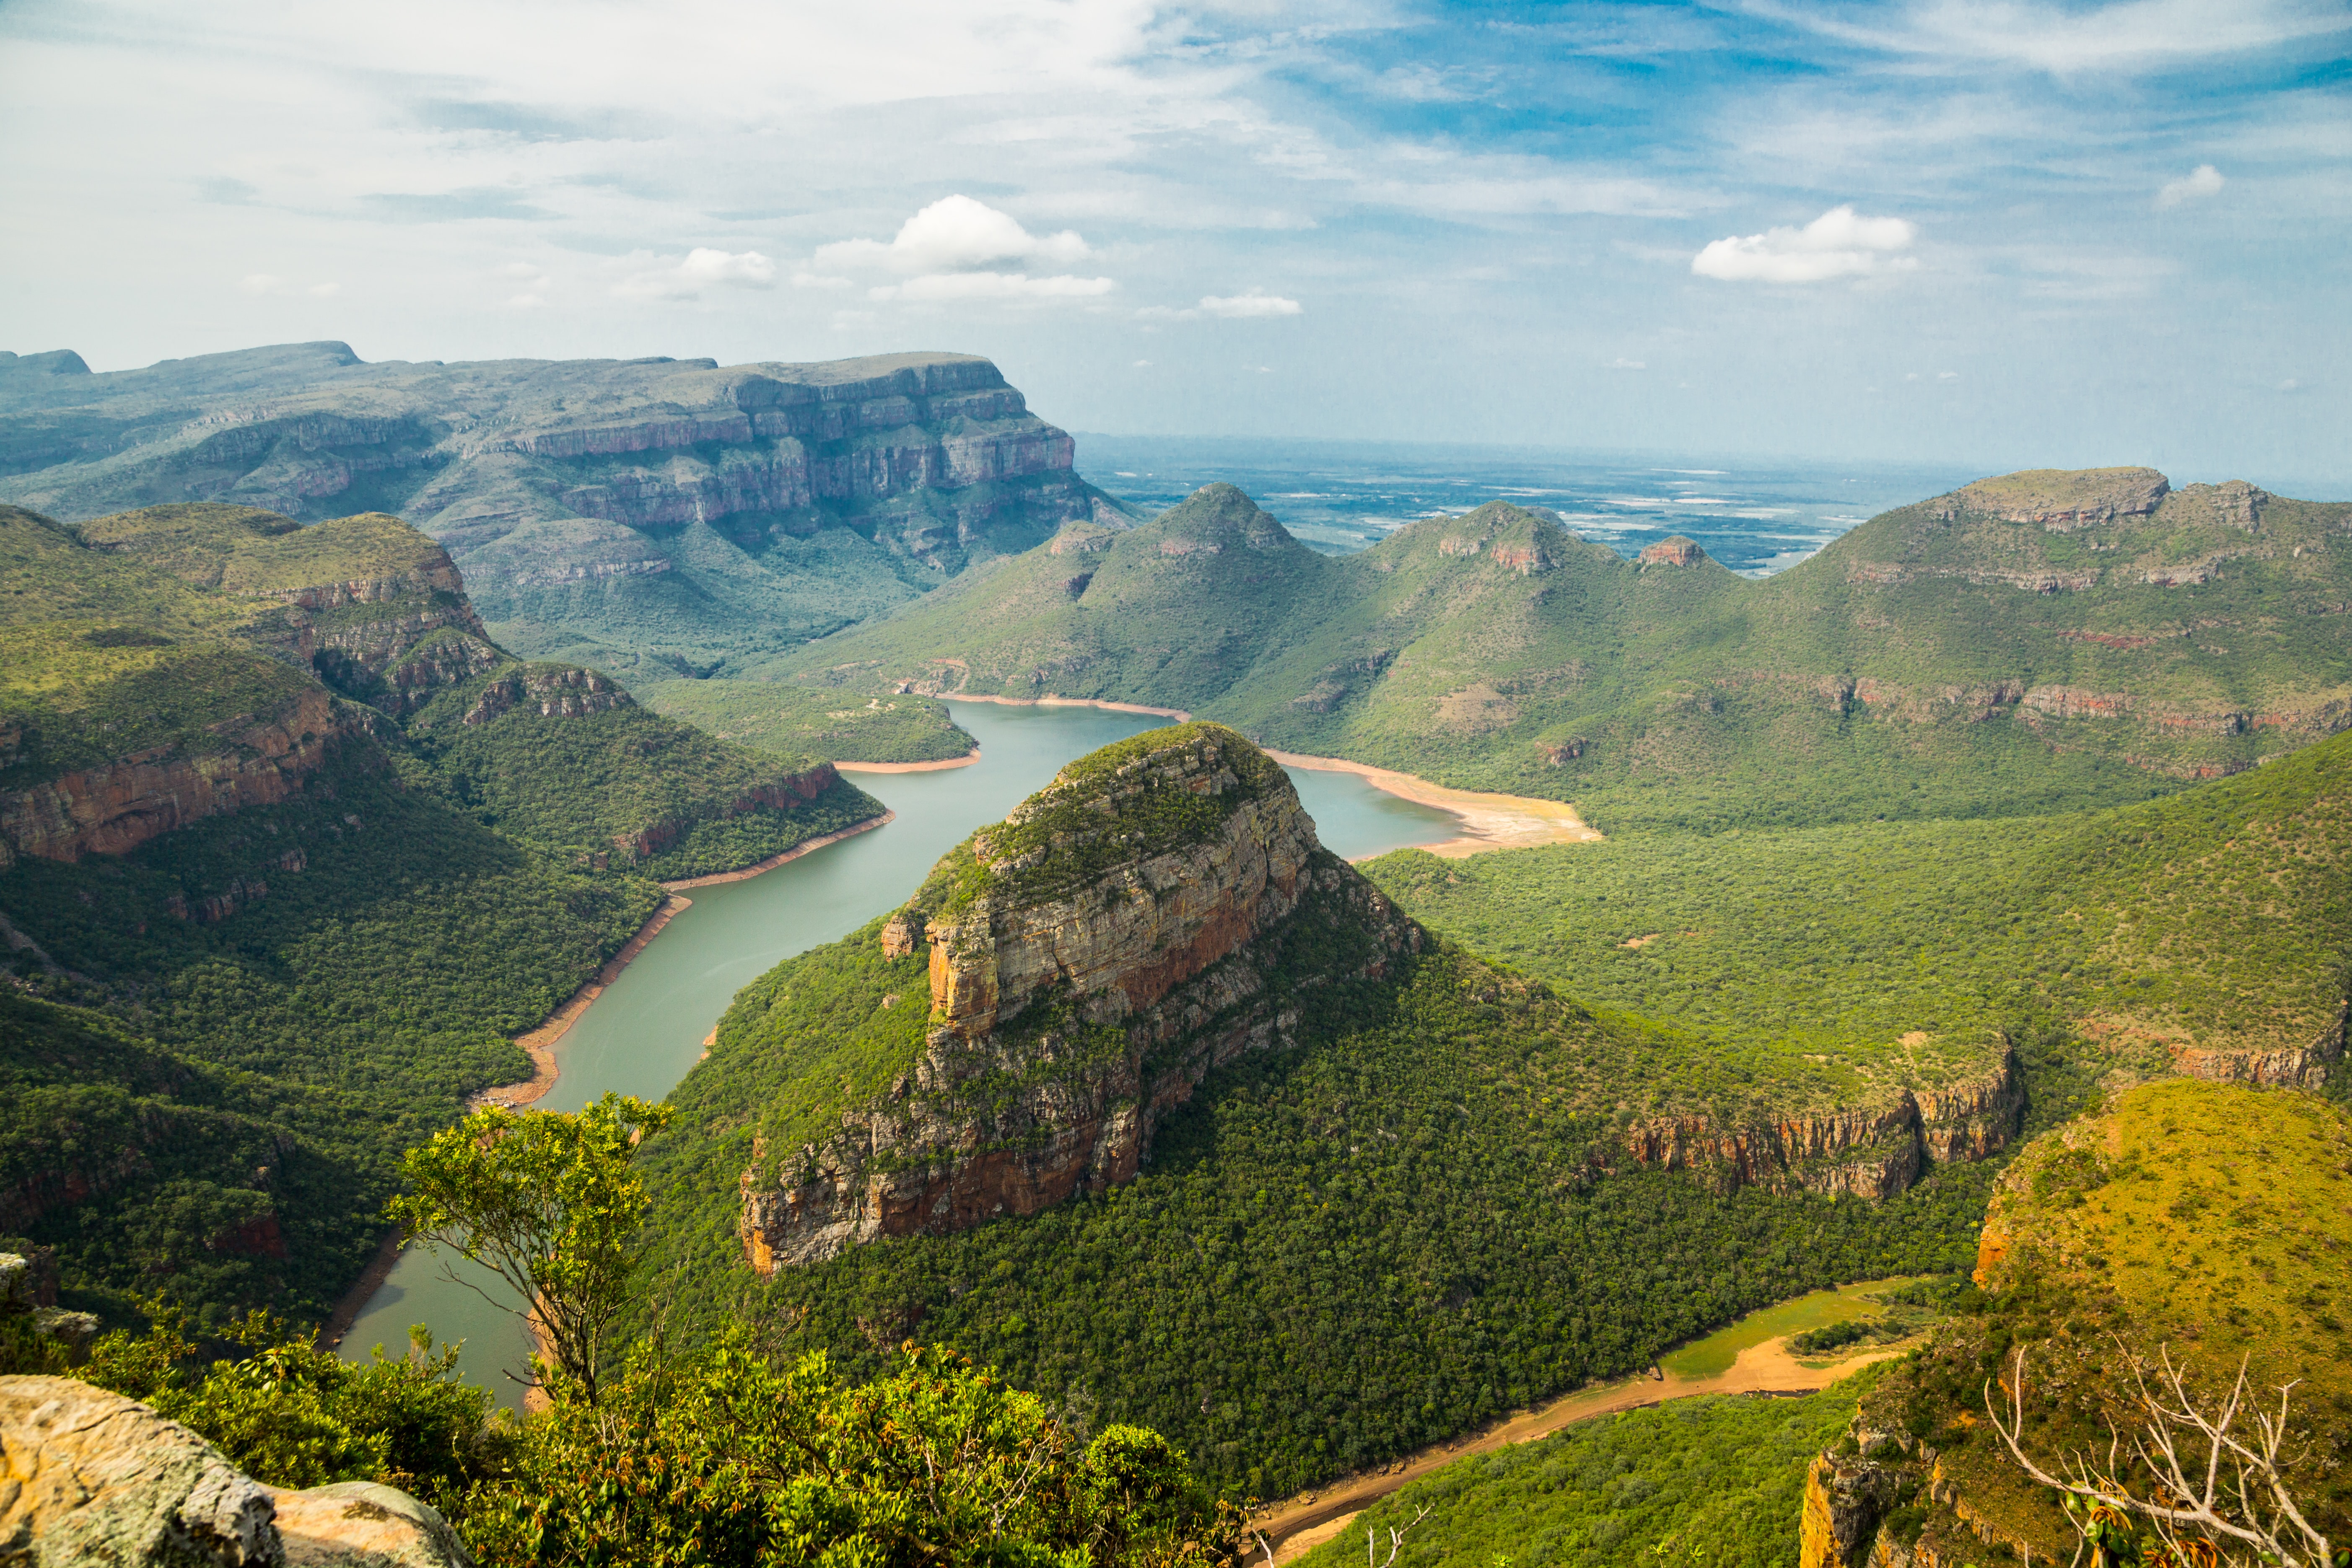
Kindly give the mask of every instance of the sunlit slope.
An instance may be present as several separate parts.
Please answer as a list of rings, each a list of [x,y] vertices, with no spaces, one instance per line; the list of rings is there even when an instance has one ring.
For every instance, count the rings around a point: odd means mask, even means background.
[[[2115,1427],[2130,1436],[2138,1427],[2130,1357],[2183,1365],[2204,1408],[2217,1409],[2243,1360],[2252,1403],[2276,1411],[2281,1385],[2293,1385],[2284,1466],[2290,1487],[2313,1523],[2340,1540],[2352,1521],[2352,1342],[2343,1257],[2352,1243],[2352,1122],[2340,1107],[2306,1094],[2174,1080],[2137,1087],[2095,1116],[2051,1132],[2026,1151],[1999,1183],[1986,1222],[1976,1279],[1988,1294],[1864,1398],[1859,1425],[1896,1436],[1882,1461],[1910,1472],[1922,1494],[1887,1522],[1898,1539],[1916,1538],[1941,1557],[1997,1542],[2042,1556],[2071,1552],[2074,1535],[2049,1497],[2021,1476],[1984,1419],[1987,1384],[2013,1388],[2019,1349],[2024,1352],[2026,1443],[2048,1468],[2072,1449],[2104,1456]],[[1939,1487],[1924,1486],[1931,1459]]]
[[[1735,1060],[1900,1060],[1923,1038],[1959,1038],[1994,1028],[2021,1040],[2069,1036],[2084,1058],[2146,1070],[2183,1070],[2314,1083],[2341,1050],[2345,1000],[2352,985],[2352,736],[2340,736],[2243,774],[2139,805],[2069,817],[1908,824],[1702,837],[1638,836],[1602,844],[1496,853],[1454,863],[1406,850],[1366,868],[1386,892],[1434,928],[1587,998],[1673,1021],[1735,1050]]]

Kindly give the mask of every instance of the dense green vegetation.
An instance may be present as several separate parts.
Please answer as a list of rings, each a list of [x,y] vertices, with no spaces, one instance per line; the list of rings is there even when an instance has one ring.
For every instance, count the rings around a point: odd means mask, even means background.
[[[1843,1438],[1860,1394],[1875,1382],[1878,1369],[1866,1369],[1822,1392],[1800,1398],[1701,1396],[1580,1422],[1547,1437],[1460,1460],[1364,1510],[1347,1530],[1299,1560],[1306,1568],[1340,1568],[1361,1556],[1364,1529],[1375,1531],[1385,1560],[1391,1530],[1404,1533],[1398,1568],[1491,1568],[1500,1559],[1517,1568],[1570,1568],[1640,1561],[1722,1568],[1796,1568],[1805,1469],[1814,1455]]]
[[[2256,771],[2158,801],[2090,816],[1993,822],[1860,825],[1834,829],[1690,837],[1648,836],[1445,861],[1419,851],[1397,852],[1365,868],[1387,893],[1434,928],[1598,1003],[1677,1023],[1757,1073],[1799,1080],[1838,1067],[1899,1072],[1994,1049],[1997,1030],[2019,1039],[2054,1026],[2078,1031],[2105,1056],[2161,1071],[2168,1047],[2232,1050],[2309,1047],[2337,1024],[2352,978],[2352,737],[2338,737]]]
[[[2003,518],[1999,487],[1882,514],[1790,571],[1749,583],[1714,564],[1634,563],[1506,502],[1407,526],[1360,555],[1326,559],[1304,549],[1232,486],[1210,486],[1150,525],[1118,535],[1077,525],[1059,544],[965,576],[886,618],[811,646],[782,667],[811,685],[907,679],[927,690],[1100,698],[1181,707],[1288,750],[1347,756],[1472,787],[1573,800],[1605,832],[2047,814],[2139,800],[2324,736],[2352,682],[2352,657],[2332,618],[2348,587],[2343,553],[2326,547],[2347,510],[2200,485],[2172,495],[2158,511],[2065,531]]]
[[[486,826],[517,840],[576,855],[602,854],[657,879],[676,879],[734,870],[882,812],[881,805],[838,776],[803,804],[793,781],[800,767],[707,735],[699,729],[629,703],[590,715],[541,714],[526,703],[484,724],[457,723],[488,685],[516,673],[504,668],[436,698],[413,721],[408,752],[417,782]],[[779,806],[760,802],[761,791],[796,804]]]
[[[248,1307],[321,1319],[381,1236],[398,1151],[455,1118],[467,1095],[530,1072],[510,1037],[535,1027],[641,927],[662,899],[653,879],[730,871],[879,812],[878,804],[837,779],[803,801],[790,766],[636,707],[587,671],[517,664],[478,637],[462,595],[415,585],[443,560],[434,542],[389,516],[360,517],[306,530],[249,508],[189,505],[99,520],[79,531],[12,509],[0,512],[0,793],[16,823],[139,805],[138,791],[165,789],[158,770],[254,764],[264,735],[295,797],[194,821],[121,854],[63,862],[0,844],[0,910],[10,926],[5,981],[92,1012],[0,1021],[16,1087],[0,1119],[0,1231],[56,1247],[79,1289],[169,1291],[207,1334]],[[145,769],[62,805],[15,792],[135,755]],[[352,582],[406,587],[388,596],[310,612],[235,595],[290,595]],[[544,712],[534,682],[560,697],[598,696],[610,712]],[[491,687],[512,688],[505,712],[481,705]],[[333,693],[392,700],[375,713]]]
[[[1222,1485],[1269,1496],[1416,1447],[1559,1389],[1643,1366],[1663,1348],[1769,1301],[1843,1279],[1964,1267],[1990,1173],[1985,1166],[1948,1167],[1885,1205],[1743,1191],[1723,1198],[1687,1176],[1627,1173],[1598,1179],[1588,1154],[1614,1121],[1617,1094],[1679,1100],[1696,1093],[1662,1037],[1587,1016],[1455,952],[1428,955],[1389,981],[1323,991],[1297,1052],[1253,1056],[1217,1074],[1159,1130],[1150,1167],[1129,1186],[956,1236],[878,1242],[759,1286],[741,1261],[736,1182],[760,1131],[781,1143],[820,1130],[823,1100],[868,1096],[920,1042],[881,1002],[919,985],[920,960],[882,961],[872,931],[784,963],[740,998],[711,1056],[672,1095],[677,1123],[646,1145],[657,1268],[673,1331],[703,1335],[725,1314],[761,1322],[782,1346],[825,1349],[856,1372],[906,1333],[965,1350],[1087,1422],[1139,1420],[1169,1434]]]
[[[886,690],[854,696],[840,689],[817,689],[782,681],[714,679],[633,682],[634,695],[656,712],[688,721],[720,739],[786,757],[887,763],[948,761],[971,754],[976,742],[956,724],[945,706],[934,700]]]
[[[936,1563],[965,1568],[1225,1568],[1243,1550],[1243,1511],[1200,1482],[1181,1452],[1151,1430],[1116,1426],[1087,1438],[1040,1401],[950,1353],[907,1345],[865,1386],[844,1386],[821,1354],[781,1362],[736,1327],[695,1355],[674,1355],[658,1333],[626,1349],[562,1342],[540,1369],[551,1407],[517,1423],[456,1374],[457,1352],[415,1327],[406,1358],[348,1364],[280,1320],[257,1312],[227,1328],[220,1342],[241,1354],[206,1363],[176,1310],[157,1307],[144,1331],[105,1334],[84,1358],[40,1332],[15,1295],[0,1303],[0,1374],[70,1373],[181,1421],[264,1484],[294,1489],[354,1479],[400,1485],[441,1509],[479,1561],[501,1568],[626,1563],[650,1568],[777,1568],[781,1564]],[[592,1300],[613,1305],[637,1266],[627,1243],[645,1215],[633,1131],[659,1126],[665,1116],[641,1102],[612,1097],[584,1114],[486,1113],[407,1156],[417,1191],[394,1206],[426,1234],[474,1252],[504,1250],[556,1322]]]
[[[66,865],[24,857],[0,876],[0,909],[36,936],[62,973],[47,973],[29,952],[12,955],[16,982],[94,1008],[139,1042],[107,1050],[44,1050],[40,1096],[12,1101],[0,1149],[37,1172],[60,1149],[103,1171],[148,1139],[106,1130],[170,1126],[171,1156],[131,1154],[136,1181],[50,1200],[39,1219],[4,1227],[55,1246],[82,1277],[125,1287],[167,1288],[210,1326],[249,1305],[319,1319],[374,1247],[400,1150],[455,1116],[466,1094],[530,1075],[529,1061],[508,1039],[534,1026],[648,919],[662,895],[645,879],[586,873],[513,844],[357,762],[315,780],[302,799],[202,822],[121,857]],[[220,1126],[213,1107],[290,1128],[299,1140],[280,1157],[254,1156],[246,1132],[198,1138],[185,1128]],[[265,1219],[287,1248],[279,1261],[204,1260],[216,1236]],[[117,1093],[137,1052],[202,1066],[142,1071],[136,1106]],[[178,916],[226,895],[234,911],[217,921]]]

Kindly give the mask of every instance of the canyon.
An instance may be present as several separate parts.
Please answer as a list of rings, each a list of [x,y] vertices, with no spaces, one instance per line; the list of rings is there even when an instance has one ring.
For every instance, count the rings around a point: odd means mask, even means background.
[[[362,511],[394,512],[446,546],[500,639],[526,655],[593,647],[608,665],[666,655],[679,671],[787,646],[907,599],[976,563],[1031,548],[1073,520],[1118,530],[1134,521],[1124,506],[1076,476],[1071,437],[1034,416],[989,360],[951,353],[904,353],[822,363],[720,365],[711,360],[365,363],[342,343],[320,342],[169,362],[134,372],[12,377],[0,390],[0,495],[70,521],[171,502],[229,502],[307,521]]]

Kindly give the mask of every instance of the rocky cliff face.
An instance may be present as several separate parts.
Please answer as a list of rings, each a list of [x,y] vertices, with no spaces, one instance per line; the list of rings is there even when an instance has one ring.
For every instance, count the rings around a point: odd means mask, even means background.
[[[1801,1190],[1883,1199],[1906,1190],[1933,1163],[1979,1160],[2004,1146],[2016,1131],[2024,1104],[2024,1089],[2013,1055],[2004,1048],[1996,1068],[1934,1088],[1899,1089],[1858,1106],[1721,1130],[1701,1116],[1634,1123],[1625,1133],[1623,1152],[1630,1163],[1671,1170],[1688,1169],[1725,1189],[1754,1184],[1778,1191]]]
[[[731,624],[815,635],[856,617],[813,598],[802,542],[824,532],[861,535],[879,554],[829,550],[828,573],[854,572],[866,614],[916,593],[889,559],[942,575],[1043,542],[1070,519],[1127,526],[1127,509],[1076,478],[1070,437],[1036,417],[986,359],[918,353],[814,364],[717,365],[714,361],[530,362],[450,365],[362,364],[340,344],[322,355],[255,350],[249,375],[189,363],[118,374],[26,380],[0,423],[0,487],[61,518],[85,519],[127,507],[199,500],[239,503],[308,521],[379,507],[398,512],[447,544],[493,621],[567,622],[595,637],[635,625],[606,615],[603,593],[649,594],[678,621],[661,634],[709,647]]]
[[[797,1150],[762,1147],[742,1181],[741,1232],[750,1261],[763,1274],[885,1236],[960,1230],[1002,1214],[1024,1215],[1131,1178],[1149,1156],[1155,1126],[1220,1064],[1294,1039],[1304,994],[1346,974],[1381,974],[1395,957],[1420,950],[1423,934],[1357,873],[1321,848],[1285,773],[1253,745],[1220,725],[1193,724],[1151,732],[1066,768],[1054,784],[949,858],[882,933],[887,953],[929,950],[930,1018],[921,1056],[878,1102],[850,1110],[837,1136]],[[1339,926],[1352,936],[1339,963],[1297,957],[1303,922]]]
[[[306,779],[324,765],[338,745],[367,734],[364,721],[336,706],[329,692],[316,687],[299,689],[281,712],[245,716],[214,727],[223,744],[215,751],[171,746],[54,777],[23,789],[0,793],[0,844],[16,853],[72,862],[89,853],[121,854],[177,827],[247,805],[279,803],[299,794]]]
[[[45,1564],[104,1563],[124,1568],[314,1568],[362,1564],[404,1568],[467,1568],[473,1559],[438,1511],[394,1488],[352,1481],[305,1490],[283,1490],[255,1482],[198,1436],[137,1402],[64,1376],[0,1376],[0,1547],[13,1562]]]

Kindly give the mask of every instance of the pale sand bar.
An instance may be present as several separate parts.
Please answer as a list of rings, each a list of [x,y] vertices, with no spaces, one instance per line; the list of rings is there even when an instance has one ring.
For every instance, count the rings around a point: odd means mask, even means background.
[[[1462,1458],[1546,1436],[1575,1422],[1694,1395],[1748,1394],[1798,1394],[1819,1391],[1873,1363],[1906,1353],[1916,1343],[1908,1342],[1820,1367],[1803,1365],[1788,1352],[1786,1336],[1742,1350],[1732,1367],[1714,1377],[1688,1378],[1668,1372],[1663,1381],[1644,1376],[1580,1390],[1538,1410],[1520,1413],[1467,1439],[1415,1453],[1388,1472],[1349,1478],[1262,1510],[1252,1527],[1280,1549],[1277,1562],[1290,1562],[1339,1533],[1369,1505]]]
[[[1601,841],[1604,836],[1582,821],[1572,804],[1455,789],[1429,783],[1415,776],[1339,759],[1318,757],[1269,750],[1267,754],[1287,767],[1355,773],[1381,791],[1446,812],[1461,819],[1464,836],[1423,847],[1442,858],[1459,858],[1487,850],[1526,847],[1553,843]]]
[[[973,765],[982,760],[981,748],[976,747],[962,757],[914,763],[883,763],[834,759],[834,764],[838,772],[882,774],[908,773],[949,770]]]

